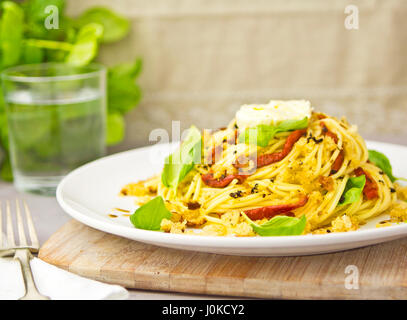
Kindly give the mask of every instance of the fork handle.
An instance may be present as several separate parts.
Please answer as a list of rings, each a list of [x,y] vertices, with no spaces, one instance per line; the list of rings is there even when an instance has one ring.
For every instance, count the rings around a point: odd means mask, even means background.
[[[30,261],[32,257],[31,252],[27,249],[16,249],[15,256],[14,254],[14,259],[18,260],[20,264],[21,268],[26,291],[24,296],[19,299],[21,300],[49,300],[50,298],[41,294],[36,288],[35,284],[31,270]]]

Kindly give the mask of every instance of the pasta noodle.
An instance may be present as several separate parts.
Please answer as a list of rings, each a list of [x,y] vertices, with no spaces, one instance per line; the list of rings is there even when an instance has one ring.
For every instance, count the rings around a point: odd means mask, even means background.
[[[313,113],[303,134],[292,146],[286,155],[284,150],[292,132],[281,132],[276,134],[266,147],[259,147],[237,141],[238,131],[235,120],[231,122],[228,127],[212,133],[205,131],[203,135],[204,149],[201,163],[195,165],[175,190],[164,186],[159,176],[124,187],[122,192],[128,195],[141,196],[140,204],[157,195],[162,196],[168,209],[177,213],[172,222],[166,221],[162,229],[169,232],[190,233],[185,227],[179,228],[180,221],[189,226],[201,228],[205,234],[219,235],[256,236],[241,213],[254,209],[272,206],[282,206],[299,202],[303,197],[307,197],[306,204],[290,211],[295,217],[307,216],[305,232],[324,233],[355,230],[368,220],[385,212],[390,212],[398,202],[395,187],[387,175],[378,167],[368,161],[368,150],[356,127],[350,124],[344,119],[339,120],[321,113]],[[358,200],[349,204],[340,204],[349,179],[357,176],[362,171],[367,180],[363,196]],[[283,159],[260,167],[253,168],[250,156],[255,151],[258,157],[264,155],[278,154]],[[241,181],[238,176],[240,168],[236,165],[242,157],[250,160],[244,169],[254,169]],[[237,176],[224,187],[215,187],[204,181],[206,176],[219,182],[233,175]],[[214,164],[207,160],[214,157],[212,153],[217,147],[219,152],[215,155]],[[374,191],[365,194],[368,182]],[[260,224],[269,219],[258,219]]]

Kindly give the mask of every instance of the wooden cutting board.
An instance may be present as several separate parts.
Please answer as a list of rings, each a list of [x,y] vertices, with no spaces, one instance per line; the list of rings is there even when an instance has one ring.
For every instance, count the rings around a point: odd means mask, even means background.
[[[55,233],[41,248],[39,256],[44,261],[83,276],[110,283],[119,284],[129,288],[245,297],[303,299],[407,299],[407,238],[369,247],[330,254],[298,257],[243,257],[201,253],[163,248],[129,240],[99,231],[72,220]],[[356,285],[357,272],[354,266],[358,268],[359,280]],[[346,280],[349,286],[354,289],[346,289]]]

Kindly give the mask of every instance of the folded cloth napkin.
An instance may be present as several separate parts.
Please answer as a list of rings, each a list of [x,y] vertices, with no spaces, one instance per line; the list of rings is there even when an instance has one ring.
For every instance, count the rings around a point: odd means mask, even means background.
[[[56,300],[97,300],[104,299],[108,300],[121,299],[125,299],[129,296],[127,290],[120,286],[106,284],[96,281],[84,278],[56,267],[37,258],[31,259],[31,268],[37,288],[42,294]],[[24,284],[19,262],[11,258],[0,258],[0,300],[13,300],[18,299],[24,295],[25,291]]]

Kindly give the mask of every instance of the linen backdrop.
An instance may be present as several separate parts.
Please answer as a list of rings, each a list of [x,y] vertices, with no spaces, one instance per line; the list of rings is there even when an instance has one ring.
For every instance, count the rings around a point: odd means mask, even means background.
[[[77,15],[88,7],[96,5],[106,5],[129,17],[132,22],[131,34],[119,43],[103,48],[100,60],[108,64],[130,60],[136,55],[144,59],[144,69],[139,81],[144,93],[143,99],[139,106],[126,116],[127,132],[125,141],[110,151],[122,150],[147,144],[150,131],[156,128],[171,130],[171,120],[180,120],[182,129],[194,124],[201,128],[213,128],[224,126],[233,116],[238,107],[244,103],[264,103],[271,99],[309,99],[315,108],[337,116],[344,115],[359,126],[359,130],[366,138],[407,144],[407,1],[401,0],[216,0],[68,0],[68,14]],[[348,5],[356,5],[359,15],[359,28],[348,30],[344,23],[348,14],[344,12]]]

